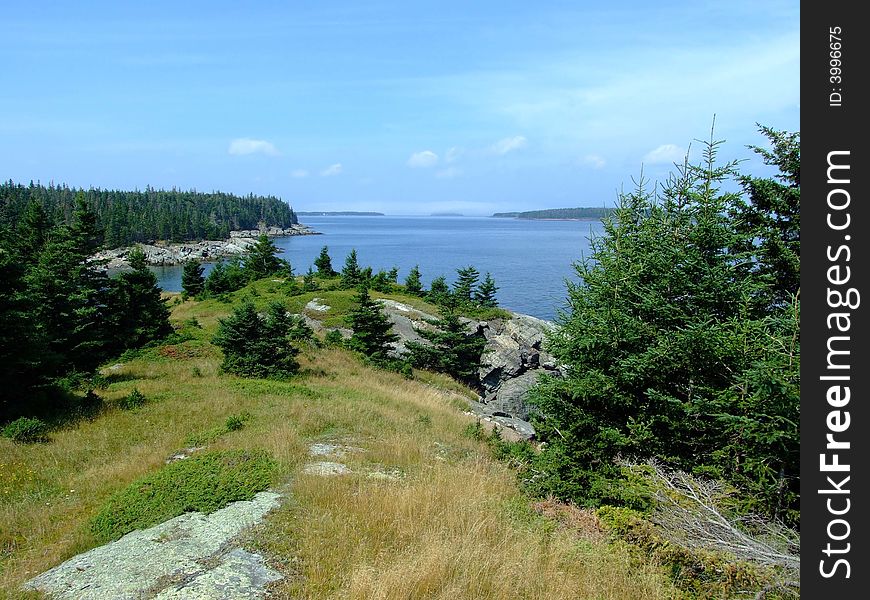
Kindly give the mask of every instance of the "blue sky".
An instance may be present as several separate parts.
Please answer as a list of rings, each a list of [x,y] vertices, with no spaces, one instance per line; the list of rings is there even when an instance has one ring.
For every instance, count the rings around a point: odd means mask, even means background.
[[[72,186],[132,189],[146,186],[278,195],[298,210],[375,210],[397,215],[451,211],[472,215],[511,210],[612,204],[619,188],[641,173],[660,180],[697,138],[708,138],[714,114],[723,158],[745,158],[744,171],[765,172],[746,144],[764,145],[755,122],[781,129],[799,131],[799,1],[519,2],[212,2],[30,2],[4,7],[0,64],[5,80],[0,100],[0,176],[3,180],[66,183]]]

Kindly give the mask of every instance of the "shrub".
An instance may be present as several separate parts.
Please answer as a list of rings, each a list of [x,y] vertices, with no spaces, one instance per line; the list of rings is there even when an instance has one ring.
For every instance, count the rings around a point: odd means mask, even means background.
[[[225,424],[226,431],[229,432],[240,430],[243,428],[246,421],[250,420],[251,416],[249,413],[243,413],[239,415],[232,415],[227,418]]]
[[[109,499],[90,523],[91,531],[100,543],[116,539],[133,530],[147,528],[189,511],[210,513],[236,501],[252,499],[257,492],[267,489],[272,483],[277,471],[277,463],[264,451],[240,451],[207,452],[166,465],[157,472],[139,479]]]
[[[146,397],[136,387],[135,389],[126,396],[119,400],[118,405],[125,410],[131,410],[142,407],[146,401]]]
[[[47,427],[43,421],[37,418],[32,418],[22,417],[7,424],[2,430],[2,436],[21,443],[31,443],[44,440]]]

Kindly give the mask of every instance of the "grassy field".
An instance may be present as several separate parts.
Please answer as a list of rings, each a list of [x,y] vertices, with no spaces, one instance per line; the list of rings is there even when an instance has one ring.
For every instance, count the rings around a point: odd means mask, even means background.
[[[653,599],[679,596],[660,567],[643,561],[589,527],[567,527],[535,510],[518,489],[513,471],[490,457],[486,445],[464,434],[473,419],[462,413],[464,388],[446,378],[428,373],[414,379],[368,367],[343,349],[307,348],[300,357],[301,373],[291,381],[247,380],[219,373],[220,351],[208,343],[220,317],[229,313],[232,304],[213,300],[173,305],[173,319],[177,324],[195,318],[203,327],[187,327],[191,340],[154,348],[107,367],[104,410],[94,418],[51,431],[44,443],[20,444],[0,440],[0,597],[40,597],[16,591],[25,580],[101,542],[89,524],[131,482],[166,468],[165,459],[192,444],[208,446],[200,452],[230,450],[265,451],[277,464],[275,488],[285,492],[284,504],[246,536],[245,545],[265,554],[269,563],[286,576],[271,590],[278,598],[490,598]],[[363,449],[343,459],[354,474],[330,478],[302,473],[311,442],[336,441]],[[336,311],[324,317],[337,322],[350,297],[346,292],[330,291],[285,298],[291,310],[299,310],[313,297],[323,298]],[[267,281],[235,296],[251,295],[259,305],[281,296],[281,284]],[[142,407],[124,410],[119,402],[136,388],[147,398]],[[226,427],[230,418],[244,421],[241,427]],[[371,477],[370,473],[390,473],[392,477]],[[419,299],[396,297],[400,301],[420,303]]]

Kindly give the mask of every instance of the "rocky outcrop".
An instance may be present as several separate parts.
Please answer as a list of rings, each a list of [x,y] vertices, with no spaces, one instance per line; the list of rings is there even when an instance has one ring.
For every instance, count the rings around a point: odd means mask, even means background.
[[[534,386],[540,375],[558,373],[555,359],[542,348],[547,333],[555,327],[552,323],[526,315],[513,314],[510,319],[481,322],[479,326],[487,341],[482,357],[478,376],[483,392],[484,403],[493,414],[500,413],[527,421],[530,415],[526,399],[528,391]]]
[[[305,225],[297,224],[285,229],[274,227],[265,227],[261,230],[249,230],[231,231],[229,240],[208,240],[197,242],[174,244],[166,243],[144,244],[137,245],[145,254],[146,263],[155,266],[178,265],[192,260],[200,262],[217,260],[245,254],[260,235],[265,234],[272,237],[299,235],[313,235],[317,233]],[[108,269],[124,268],[129,265],[127,258],[133,247],[127,247],[99,252],[91,259],[104,263]]]
[[[528,393],[541,374],[558,374],[555,359],[542,348],[547,332],[554,327],[553,323],[525,315],[511,313],[511,318],[480,322],[465,319],[469,332],[484,337],[486,341],[478,374],[481,393],[480,402],[472,404],[472,410],[481,417],[493,420],[518,432],[522,438],[528,439],[534,435],[534,430],[529,423],[530,409],[527,400]],[[407,341],[427,343],[415,330],[433,327],[427,322],[436,318],[401,302],[379,299],[385,313],[393,324],[393,332],[400,336],[394,347],[394,352],[398,355],[405,353]]]
[[[248,230],[239,230],[230,232],[230,239],[239,238],[248,238],[255,239],[264,234],[271,237],[276,237],[300,235],[317,235],[319,233],[311,229],[309,226],[301,224],[294,224],[287,228],[273,227],[264,227],[260,229]]]
[[[116,541],[81,554],[27,582],[24,588],[45,592],[53,598],[75,600],[107,600],[149,598],[162,599],[195,598],[203,600],[218,600],[228,598],[260,598],[264,596],[266,585],[283,577],[265,564],[262,556],[240,548],[236,539],[243,530],[261,521],[268,512],[279,505],[280,495],[273,492],[260,492],[252,500],[235,502],[208,515],[196,512],[186,513],[151,528],[131,532]]]

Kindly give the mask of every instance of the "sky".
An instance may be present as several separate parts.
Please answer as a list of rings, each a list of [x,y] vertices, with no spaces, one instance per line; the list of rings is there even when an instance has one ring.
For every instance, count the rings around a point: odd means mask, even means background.
[[[400,215],[456,212],[468,215],[558,207],[608,206],[641,175],[660,182],[686,154],[695,161],[705,140],[722,138],[721,159],[741,159],[744,172],[766,175],[769,171],[746,145],[765,146],[756,124],[789,131],[799,131],[799,1],[549,1],[279,2],[32,2],[3,6],[0,65],[5,81],[0,98],[0,179],[118,189],[171,188],[279,196],[299,211],[360,210]]]

